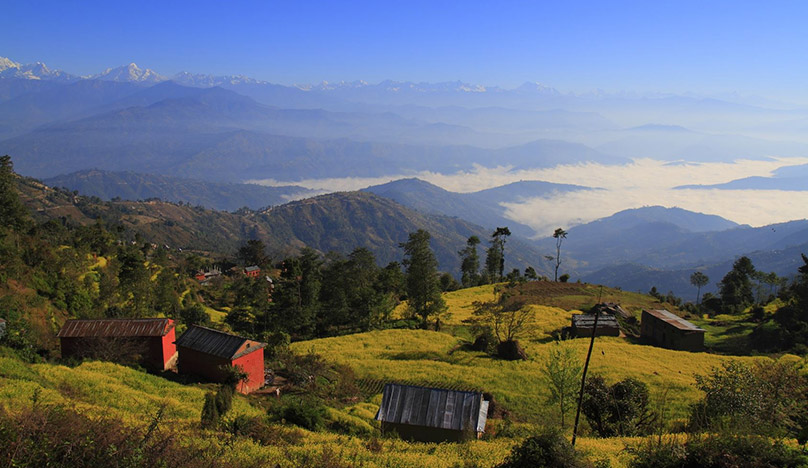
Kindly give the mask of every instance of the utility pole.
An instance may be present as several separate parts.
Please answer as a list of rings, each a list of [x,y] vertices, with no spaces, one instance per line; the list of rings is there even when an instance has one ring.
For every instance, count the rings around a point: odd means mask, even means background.
[[[600,299],[602,292],[602,285],[601,287],[598,302],[598,306],[595,307],[595,318],[589,347],[587,356],[582,374],[582,378],[578,401],[574,426],[571,444],[574,448],[576,441],[580,415],[586,379],[587,372],[591,357],[595,339],[599,317],[600,303]]]

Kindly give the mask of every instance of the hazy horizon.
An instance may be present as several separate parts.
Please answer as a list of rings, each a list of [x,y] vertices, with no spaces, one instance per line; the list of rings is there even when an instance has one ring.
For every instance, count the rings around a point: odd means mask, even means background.
[[[376,2],[290,4],[251,2],[235,5],[210,2],[145,2],[131,5],[92,1],[75,4],[51,2],[15,2],[6,6],[6,18],[0,31],[1,54],[21,63],[41,61],[54,68],[85,76],[132,62],[168,75],[183,71],[224,75],[238,74],[285,85],[364,80],[374,83],[386,80],[421,82],[461,82],[512,89],[526,82],[540,82],[564,92],[584,93],[599,89],[614,93],[669,93],[714,96],[739,95],[780,100],[785,103],[808,104],[803,82],[808,66],[802,55],[808,44],[802,23],[808,4],[786,1],[777,8],[751,2],[679,2],[672,4],[638,2],[557,4],[536,2],[466,3],[460,8],[451,3],[421,2],[393,5]]]

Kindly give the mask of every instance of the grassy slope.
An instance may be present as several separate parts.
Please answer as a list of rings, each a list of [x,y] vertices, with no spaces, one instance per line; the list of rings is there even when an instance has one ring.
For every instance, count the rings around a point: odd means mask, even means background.
[[[82,410],[115,415],[133,424],[145,425],[160,405],[166,405],[166,423],[183,430],[193,442],[223,446],[223,457],[235,464],[260,461],[271,466],[280,462],[311,460],[327,451],[352,464],[368,467],[454,467],[470,460],[481,466],[492,466],[502,460],[516,440],[504,437],[459,444],[421,444],[383,438],[380,450],[368,443],[368,437],[354,437],[327,432],[313,433],[301,430],[302,439],[294,444],[263,447],[243,438],[232,440],[225,434],[197,430],[205,392],[211,389],[210,385],[185,385],[110,363],[88,362],[74,368],[51,364],[26,364],[11,356],[0,353],[0,404],[12,409],[31,404],[32,395],[38,392],[40,401],[47,403],[63,403]],[[544,361],[553,343],[547,340],[548,333],[567,323],[572,312],[559,306],[582,307],[592,299],[592,291],[583,286],[575,294],[554,298],[543,296],[548,305],[533,305],[539,315],[536,332],[523,342],[530,359],[525,362],[505,362],[462,349],[460,338],[444,333],[419,330],[388,330],[295,343],[292,348],[299,352],[314,351],[351,366],[360,377],[390,381],[402,380],[482,389],[492,392],[497,400],[512,412],[514,419],[529,423],[527,427],[556,420],[555,412],[546,403],[547,392],[541,374]],[[693,387],[693,376],[734,357],[702,353],[687,353],[634,344],[619,338],[598,338],[592,360],[592,371],[605,375],[610,382],[628,376],[635,377],[649,384],[655,402],[666,396],[667,420],[684,418],[689,404],[701,396]],[[628,439],[598,439],[582,437],[579,446],[596,458],[609,458],[615,468],[625,465],[626,455],[622,450]],[[346,408],[330,410],[330,418],[345,420],[356,426],[377,427],[373,419],[381,397],[375,394],[369,401],[356,403]],[[446,294],[446,300],[453,314],[451,322],[458,323],[470,314],[469,302],[493,298],[492,286],[485,286]],[[238,397],[229,418],[239,414],[258,415],[264,412],[255,405],[260,397]],[[651,300],[644,296],[635,298],[627,295],[618,298],[633,312]],[[572,340],[562,345],[574,347],[581,358],[585,355],[588,340]],[[765,357],[736,358],[747,361],[770,359]],[[493,421],[495,431],[502,422]]]
[[[115,416],[134,425],[145,426],[161,405],[167,406],[163,424],[182,430],[194,443],[222,446],[222,456],[234,466],[259,462],[268,466],[288,466],[290,460],[317,464],[316,460],[325,450],[346,461],[369,468],[380,467],[412,468],[430,466],[449,468],[468,459],[475,459],[483,466],[491,466],[505,458],[513,442],[509,439],[458,444],[414,444],[399,440],[381,440],[381,450],[367,446],[367,438],[353,437],[326,432],[316,433],[300,430],[302,437],[299,442],[288,445],[260,446],[245,438],[232,439],[227,434],[197,430],[205,393],[211,389],[211,385],[182,385],[160,377],[110,363],[86,362],[74,368],[51,364],[26,364],[15,357],[0,352],[0,404],[13,411],[32,404],[32,398],[37,393],[40,404],[63,404],[91,414]],[[374,425],[373,418],[379,404],[360,403],[342,410],[331,410],[331,419],[352,419],[354,424]],[[234,409],[226,418],[231,419],[240,414],[257,416],[264,412],[246,398],[238,396],[234,402]]]
[[[535,329],[530,335],[521,339],[530,359],[525,362],[510,362],[493,359],[482,353],[466,350],[463,338],[445,333],[417,330],[389,330],[296,343],[292,347],[301,352],[311,350],[349,365],[363,378],[442,384],[458,388],[473,388],[489,391],[519,419],[530,422],[539,422],[555,417],[554,410],[545,404],[549,393],[541,373],[552,345],[551,334],[570,323],[571,314],[590,307],[598,301],[617,302],[638,318],[642,309],[670,307],[645,295],[585,284],[562,285],[538,282],[529,284],[524,294],[529,297],[532,309],[536,312]],[[632,376],[650,385],[653,401],[666,400],[666,415],[672,419],[685,419],[689,406],[700,397],[700,392],[694,388],[694,375],[704,373],[728,360],[737,359],[747,362],[771,359],[766,357],[736,357],[713,354],[676,351],[638,344],[631,339],[603,337],[596,341],[590,372],[604,375],[610,382]],[[450,315],[445,324],[459,325],[473,314],[473,302],[493,300],[493,286],[488,285],[451,292],[444,295]],[[719,322],[707,331],[706,343],[721,343],[728,329]],[[563,343],[575,348],[582,361],[587,353],[588,340],[578,339]]]

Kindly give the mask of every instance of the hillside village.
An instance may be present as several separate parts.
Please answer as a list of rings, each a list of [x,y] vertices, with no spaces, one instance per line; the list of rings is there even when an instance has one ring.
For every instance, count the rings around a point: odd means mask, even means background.
[[[269,257],[267,245],[255,238],[230,251],[181,250],[166,242],[105,218],[112,205],[76,198],[76,205],[56,204],[59,193],[44,189],[32,198],[33,182],[19,180],[6,156],[0,182],[2,279],[0,316],[5,327],[0,342],[0,460],[10,466],[44,466],[54,461],[82,466],[107,466],[111,451],[130,467],[162,462],[172,466],[391,467],[462,467],[523,466],[532,447],[552,447],[565,453],[566,466],[650,467],[664,456],[702,457],[711,452],[744,451],[757,466],[805,466],[808,423],[806,356],[808,341],[808,260],[803,255],[793,281],[768,295],[754,294],[752,262],[742,257],[721,282],[721,291],[689,302],[653,291],[646,294],[568,280],[559,254],[555,271],[506,271],[507,227],[486,237],[486,258],[476,253],[480,238],[456,246],[462,275],[439,273],[427,230],[412,231],[391,262],[382,268],[371,251],[359,247],[345,256],[304,247],[280,260]],[[30,211],[20,200],[50,200],[59,210]],[[575,413],[584,367],[587,371],[579,425]],[[96,218],[70,217],[79,204]],[[558,249],[575,240],[558,236]]]

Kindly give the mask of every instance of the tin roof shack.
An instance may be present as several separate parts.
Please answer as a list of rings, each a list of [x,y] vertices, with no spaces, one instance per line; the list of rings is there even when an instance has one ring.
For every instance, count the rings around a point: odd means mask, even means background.
[[[572,317],[572,325],[570,331],[571,336],[577,338],[591,337],[595,318],[595,314],[574,314]],[[620,336],[620,326],[615,316],[610,314],[599,314],[597,327],[596,336]]]
[[[425,442],[459,441],[481,437],[485,428],[489,403],[480,392],[457,391],[398,384],[386,384],[383,390],[382,402],[375,418],[381,422],[381,428],[383,432],[395,431],[401,438]]]
[[[127,319],[67,320],[57,335],[60,340],[62,357],[93,358],[121,362],[138,362],[148,368],[155,370],[165,370],[172,367],[176,359],[177,353],[175,345],[175,325],[173,320],[165,318],[148,318],[144,319]]]
[[[704,351],[704,330],[685,320],[665,310],[643,310],[641,321],[641,337],[646,341],[665,348],[689,351]]]
[[[247,378],[239,383],[236,388],[241,393],[250,393],[260,388],[264,383],[264,357],[263,350],[265,344],[205,327],[197,326],[191,326],[176,342],[179,354],[178,367],[180,373],[197,375],[221,383],[227,376],[226,366],[238,367],[247,374]]]

